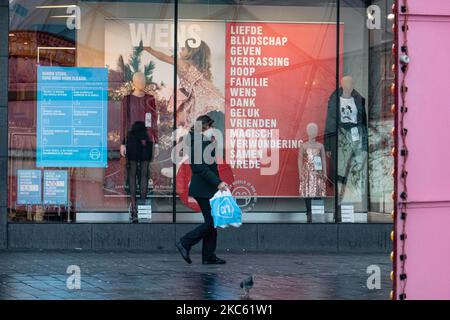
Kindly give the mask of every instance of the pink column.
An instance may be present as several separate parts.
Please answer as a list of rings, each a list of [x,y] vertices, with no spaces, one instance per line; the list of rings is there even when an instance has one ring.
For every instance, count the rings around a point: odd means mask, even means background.
[[[408,4],[408,24],[409,28],[407,33],[410,62],[406,80],[407,87],[405,125],[408,130],[406,141],[409,152],[406,168],[407,172],[407,208],[405,252],[407,256],[405,267],[407,277],[406,288],[406,299],[450,299],[450,53],[450,0],[399,0],[397,7],[399,14],[398,28],[399,42],[397,47],[399,56],[404,35],[401,29],[405,16],[400,10],[404,2]],[[404,222],[400,218],[400,210],[398,210],[395,233],[396,237],[395,247],[396,251],[396,299],[402,291],[402,282],[399,278],[402,263],[399,259],[402,243],[400,236]],[[398,168],[397,188],[397,200],[401,201],[399,196],[403,189],[400,176],[401,165],[404,159],[400,154],[402,144],[399,137],[397,164]],[[398,80],[402,80],[402,71],[398,72]],[[399,99],[398,112],[400,111],[401,99]],[[397,88],[400,96],[400,81]]]

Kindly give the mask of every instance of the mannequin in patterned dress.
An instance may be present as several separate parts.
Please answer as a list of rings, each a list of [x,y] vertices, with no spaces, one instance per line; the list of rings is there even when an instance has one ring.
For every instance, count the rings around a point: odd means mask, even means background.
[[[316,141],[316,139],[318,132],[318,127],[314,122],[307,125],[307,132],[309,139],[308,141],[302,144],[299,150],[298,164],[299,174],[299,193],[300,197],[305,198],[306,206],[307,207],[308,221],[311,221],[311,198],[321,198],[326,196],[326,172],[325,150],[323,144]]]

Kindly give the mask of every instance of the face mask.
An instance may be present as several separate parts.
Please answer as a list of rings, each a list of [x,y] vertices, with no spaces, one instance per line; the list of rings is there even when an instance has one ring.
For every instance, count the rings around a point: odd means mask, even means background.
[[[211,141],[213,136],[213,132],[214,133],[212,128],[210,128],[206,130],[203,133],[203,134],[208,141]]]

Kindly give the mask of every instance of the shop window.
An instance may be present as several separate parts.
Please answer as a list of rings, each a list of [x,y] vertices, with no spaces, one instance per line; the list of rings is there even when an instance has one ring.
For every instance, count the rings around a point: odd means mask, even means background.
[[[215,121],[218,160],[221,177],[231,185],[233,193],[244,212],[244,222],[281,223],[316,222],[387,222],[392,206],[392,160],[389,154],[392,145],[389,85],[393,76],[389,59],[393,39],[389,14],[392,1],[342,1],[303,1],[101,1],[31,1],[17,0],[10,3],[9,112],[9,153],[8,204],[10,221],[125,222],[140,207],[141,222],[196,222],[202,219],[195,201],[188,194],[191,172],[182,142],[198,116],[207,114]]]

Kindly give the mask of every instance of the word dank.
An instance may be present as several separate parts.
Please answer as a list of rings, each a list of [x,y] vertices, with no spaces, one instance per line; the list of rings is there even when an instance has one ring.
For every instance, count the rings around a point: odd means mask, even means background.
[[[256,98],[231,98],[229,102],[229,105],[232,107],[256,107]]]

